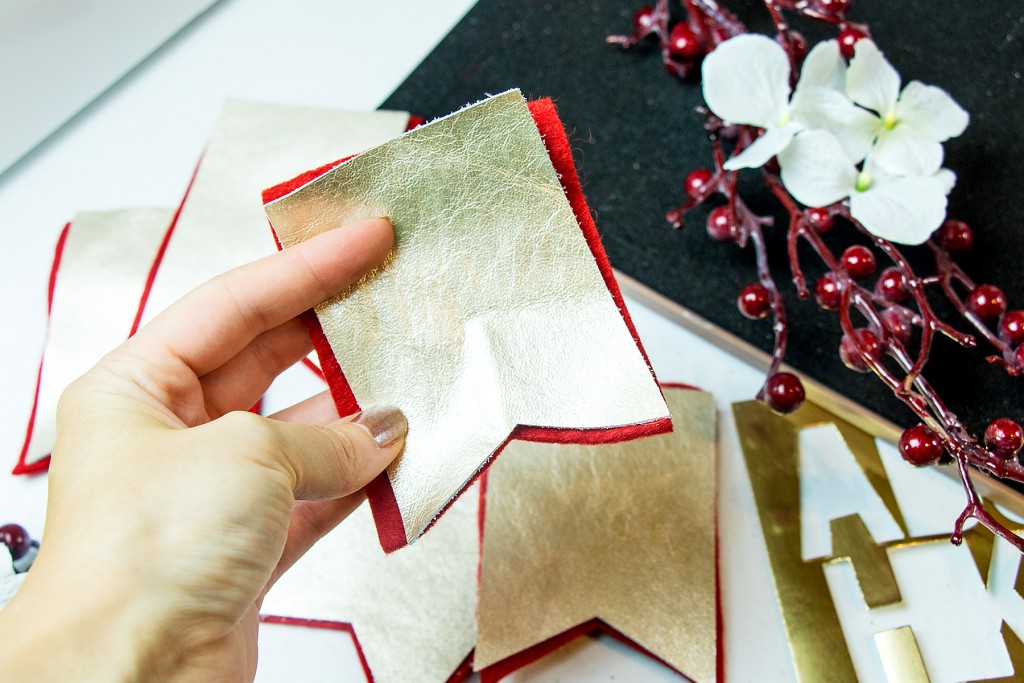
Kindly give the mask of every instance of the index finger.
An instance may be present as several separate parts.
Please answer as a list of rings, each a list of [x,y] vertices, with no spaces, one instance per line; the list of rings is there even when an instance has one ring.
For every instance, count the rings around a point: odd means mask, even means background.
[[[155,318],[132,338],[129,344],[135,347],[155,347],[169,352],[184,362],[199,376],[216,369],[233,357],[261,333],[278,326],[345,289],[384,260],[393,245],[393,230],[388,218],[375,218],[328,231],[280,252],[232,270],[203,284]]]

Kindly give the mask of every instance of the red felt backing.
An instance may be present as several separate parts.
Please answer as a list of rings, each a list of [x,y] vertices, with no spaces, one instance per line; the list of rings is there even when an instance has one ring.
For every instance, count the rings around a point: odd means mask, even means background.
[[[571,147],[554,105],[550,98],[529,102],[529,108],[563,186],[568,200],[610,294],[653,377],[654,373],[623,300],[580,185],[573,160]],[[665,418],[645,423],[604,429],[563,429],[523,425],[517,426],[502,445],[481,466],[476,475],[455,494],[435,517],[428,529],[478,477],[511,439],[557,443],[597,444],[618,442],[671,431],[671,419]],[[403,519],[389,479],[385,471],[365,488],[382,547],[388,554],[408,544]],[[305,319],[340,415],[347,415],[357,411],[358,403],[314,315],[307,315]],[[308,172],[264,191],[263,202],[268,203],[286,195],[336,167],[344,160]]]
[[[317,620],[265,615],[260,615],[260,621],[266,623],[272,623],[343,631],[349,634],[357,652],[367,682],[372,683],[374,679],[355,631],[352,625],[348,623],[325,620]],[[466,679],[472,671],[472,653],[458,667],[447,680],[447,683],[458,683]]]
[[[15,466],[11,473],[15,475],[24,475],[44,472],[48,470],[50,459],[49,455],[34,463],[26,463],[27,454],[33,434],[37,412],[42,370],[45,357],[41,357],[38,368],[33,400],[22,448]],[[56,244],[48,282],[47,305],[47,323],[51,315],[56,282],[62,257],[71,226],[70,221],[64,225]]]

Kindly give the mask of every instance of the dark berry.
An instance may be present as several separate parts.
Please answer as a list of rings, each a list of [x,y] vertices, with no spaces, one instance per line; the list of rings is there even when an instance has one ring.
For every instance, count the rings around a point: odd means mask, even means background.
[[[650,6],[645,6],[636,11],[633,18],[633,23],[636,33],[643,36],[649,34],[652,30],[654,26],[654,8]]]
[[[884,310],[880,313],[880,317],[883,324],[888,331],[890,335],[902,345],[905,346],[910,342],[913,330],[913,325],[907,313],[900,309],[895,307],[891,307]]]
[[[839,308],[841,301],[841,285],[839,280],[834,273],[829,272],[819,278],[815,285],[815,295],[818,305],[822,308],[828,310],[835,310]]]
[[[974,242],[973,231],[967,224],[962,221],[950,219],[944,222],[936,233],[936,239],[941,246],[948,251],[953,252],[963,251],[972,247]]]
[[[1015,346],[1024,342],[1024,310],[1010,310],[1005,313],[1000,320],[999,325],[999,334],[1002,339],[1011,345]]]
[[[937,463],[944,450],[942,443],[937,434],[930,428],[922,424],[918,424],[904,431],[899,440],[898,448],[903,458],[908,462],[916,466],[925,466]]]
[[[1013,357],[1016,364],[1019,368],[1024,368],[1024,345],[1019,345],[1014,351]]]
[[[17,560],[24,556],[29,550],[31,546],[31,539],[26,530],[18,524],[8,524],[0,527],[0,544],[6,545],[11,555],[13,560]]]
[[[868,360],[877,361],[881,358],[882,348],[877,335],[869,329],[862,328],[855,331],[856,341],[848,335],[843,336],[840,343],[839,353],[842,361],[848,368],[860,372],[866,372],[870,370]]]
[[[871,250],[866,247],[859,245],[855,245],[846,249],[841,256],[840,262],[844,270],[855,280],[863,280],[873,275],[876,269],[876,263],[875,258]]]
[[[822,12],[834,15],[843,15],[849,10],[850,4],[850,0],[816,0],[815,4],[818,10]]]
[[[735,239],[736,229],[729,207],[725,205],[715,208],[709,214],[707,220],[707,232],[714,240],[724,242]]]
[[[1024,445],[1024,431],[1018,423],[1007,418],[998,418],[989,424],[985,432],[985,442],[991,452],[999,458],[1008,459],[1014,458]]]
[[[853,27],[848,26],[840,31],[837,37],[841,53],[844,58],[848,60],[852,59],[855,54],[855,45],[861,39],[866,37],[866,34],[862,31]]]
[[[669,51],[674,58],[681,59],[693,59],[699,56],[703,53],[703,48],[699,37],[686,22],[681,22],[672,27],[669,36],[668,45]]]
[[[741,313],[746,317],[752,319],[760,319],[765,317],[769,312],[771,305],[771,295],[768,289],[763,285],[759,283],[754,283],[744,287],[740,292],[737,301],[737,305]]]
[[[807,220],[817,233],[824,234],[831,230],[834,226],[834,219],[827,209],[812,207],[805,210],[805,216]]]
[[[684,179],[684,191],[692,198],[697,198],[706,186],[712,180],[713,175],[710,170],[701,168],[693,171]]]
[[[766,381],[764,391],[765,401],[769,408],[776,412],[785,414],[792,413],[801,406],[805,398],[805,392],[802,383],[796,375],[786,372],[780,372],[773,375]]]
[[[992,285],[983,284],[975,287],[969,294],[967,300],[968,308],[980,317],[986,319],[994,319],[1002,315],[1007,310],[1007,301],[1005,295],[999,288]]]
[[[905,285],[902,274],[898,268],[891,267],[882,271],[875,285],[875,292],[880,296],[890,302],[895,303],[901,303],[905,301],[909,298],[910,294]]]

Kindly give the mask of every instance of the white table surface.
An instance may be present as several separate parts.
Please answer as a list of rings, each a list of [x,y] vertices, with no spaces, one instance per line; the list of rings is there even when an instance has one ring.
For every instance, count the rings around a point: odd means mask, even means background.
[[[6,474],[16,461],[28,416],[45,329],[46,291],[53,246],[62,225],[79,210],[177,205],[225,97],[360,110],[375,109],[463,15],[473,0],[425,3],[408,0],[379,0],[373,3],[326,0],[226,0],[0,179],[0,222],[7,247],[0,251],[0,310],[3,314],[0,384],[0,523],[19,521],[37,538],[43,533],[46,477],[14,477]],[[714,392],[720,407],[720,516],[723,608],[728,679],[736,681],[790,681],[793,677],[759,527],[729,411],[731,402],[749,399],[761,385],[762,374],[633,301],[628,304],[661,380],[691,383]],[[264,624],[258,681],[361,681],[364,677],[347,633]],[[587,636],[510,678],[525,681],[678,681],[677,675],[608,638]],[[271,399],[282,403],[303,398],[299,382],[277,387]]]

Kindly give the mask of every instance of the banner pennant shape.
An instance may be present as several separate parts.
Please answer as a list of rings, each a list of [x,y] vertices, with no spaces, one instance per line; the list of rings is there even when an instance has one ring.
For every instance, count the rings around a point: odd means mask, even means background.
[[[351,632],[369,680],[378,683],[443,683],[464,678],[470,667],[464,666],[477,638],[475,613],[479,556],[478,496],[468,495],[460,498],[427,539],[392,554],[385,554],[377,542],[375,528],[368,506],[364,504],[306,553],[267,594],[260,612],[264,621],[331,628]]]
[[[596,626],[604,629],[697,682],[716,681],[719,673],[715,511],[716,415],[712,395],[691,389],[666,387],[664,391],[676,427],[673,433],[625,443],[595,446],[513,443],[487,473],[478,613],[479,629],[474,664],[486,682],[497,680]]]
[[[136,305],[144,289],[149,269],[174,212],[163,208],[132,208],[112,211],[80,212],[62,231],[55,250],[49,285],[47,335],[39,370],[33,404],[22,448],[13,474],[28,474],[46,471],[56,434],[56,406],[61,393],[75,379],[86,372],[104,355],[129,337]]]
[[[265,191],[266,211],[283,248],[321,232],[375,216],[391,217],[397,244],[390,261],[352,288],[317,307],[313,336],[341,415],[366,404],[397,404],[410,420],[405,452],[367,490],[382,546],[390,552],[418,538],[481,472],[510,438],[551,442],[608,443],[670,430],[668,411],[627,315],[574,171],[569,144],[550,99],[527,104],[518,91],[509,91],[427,124],[349,160]]]

